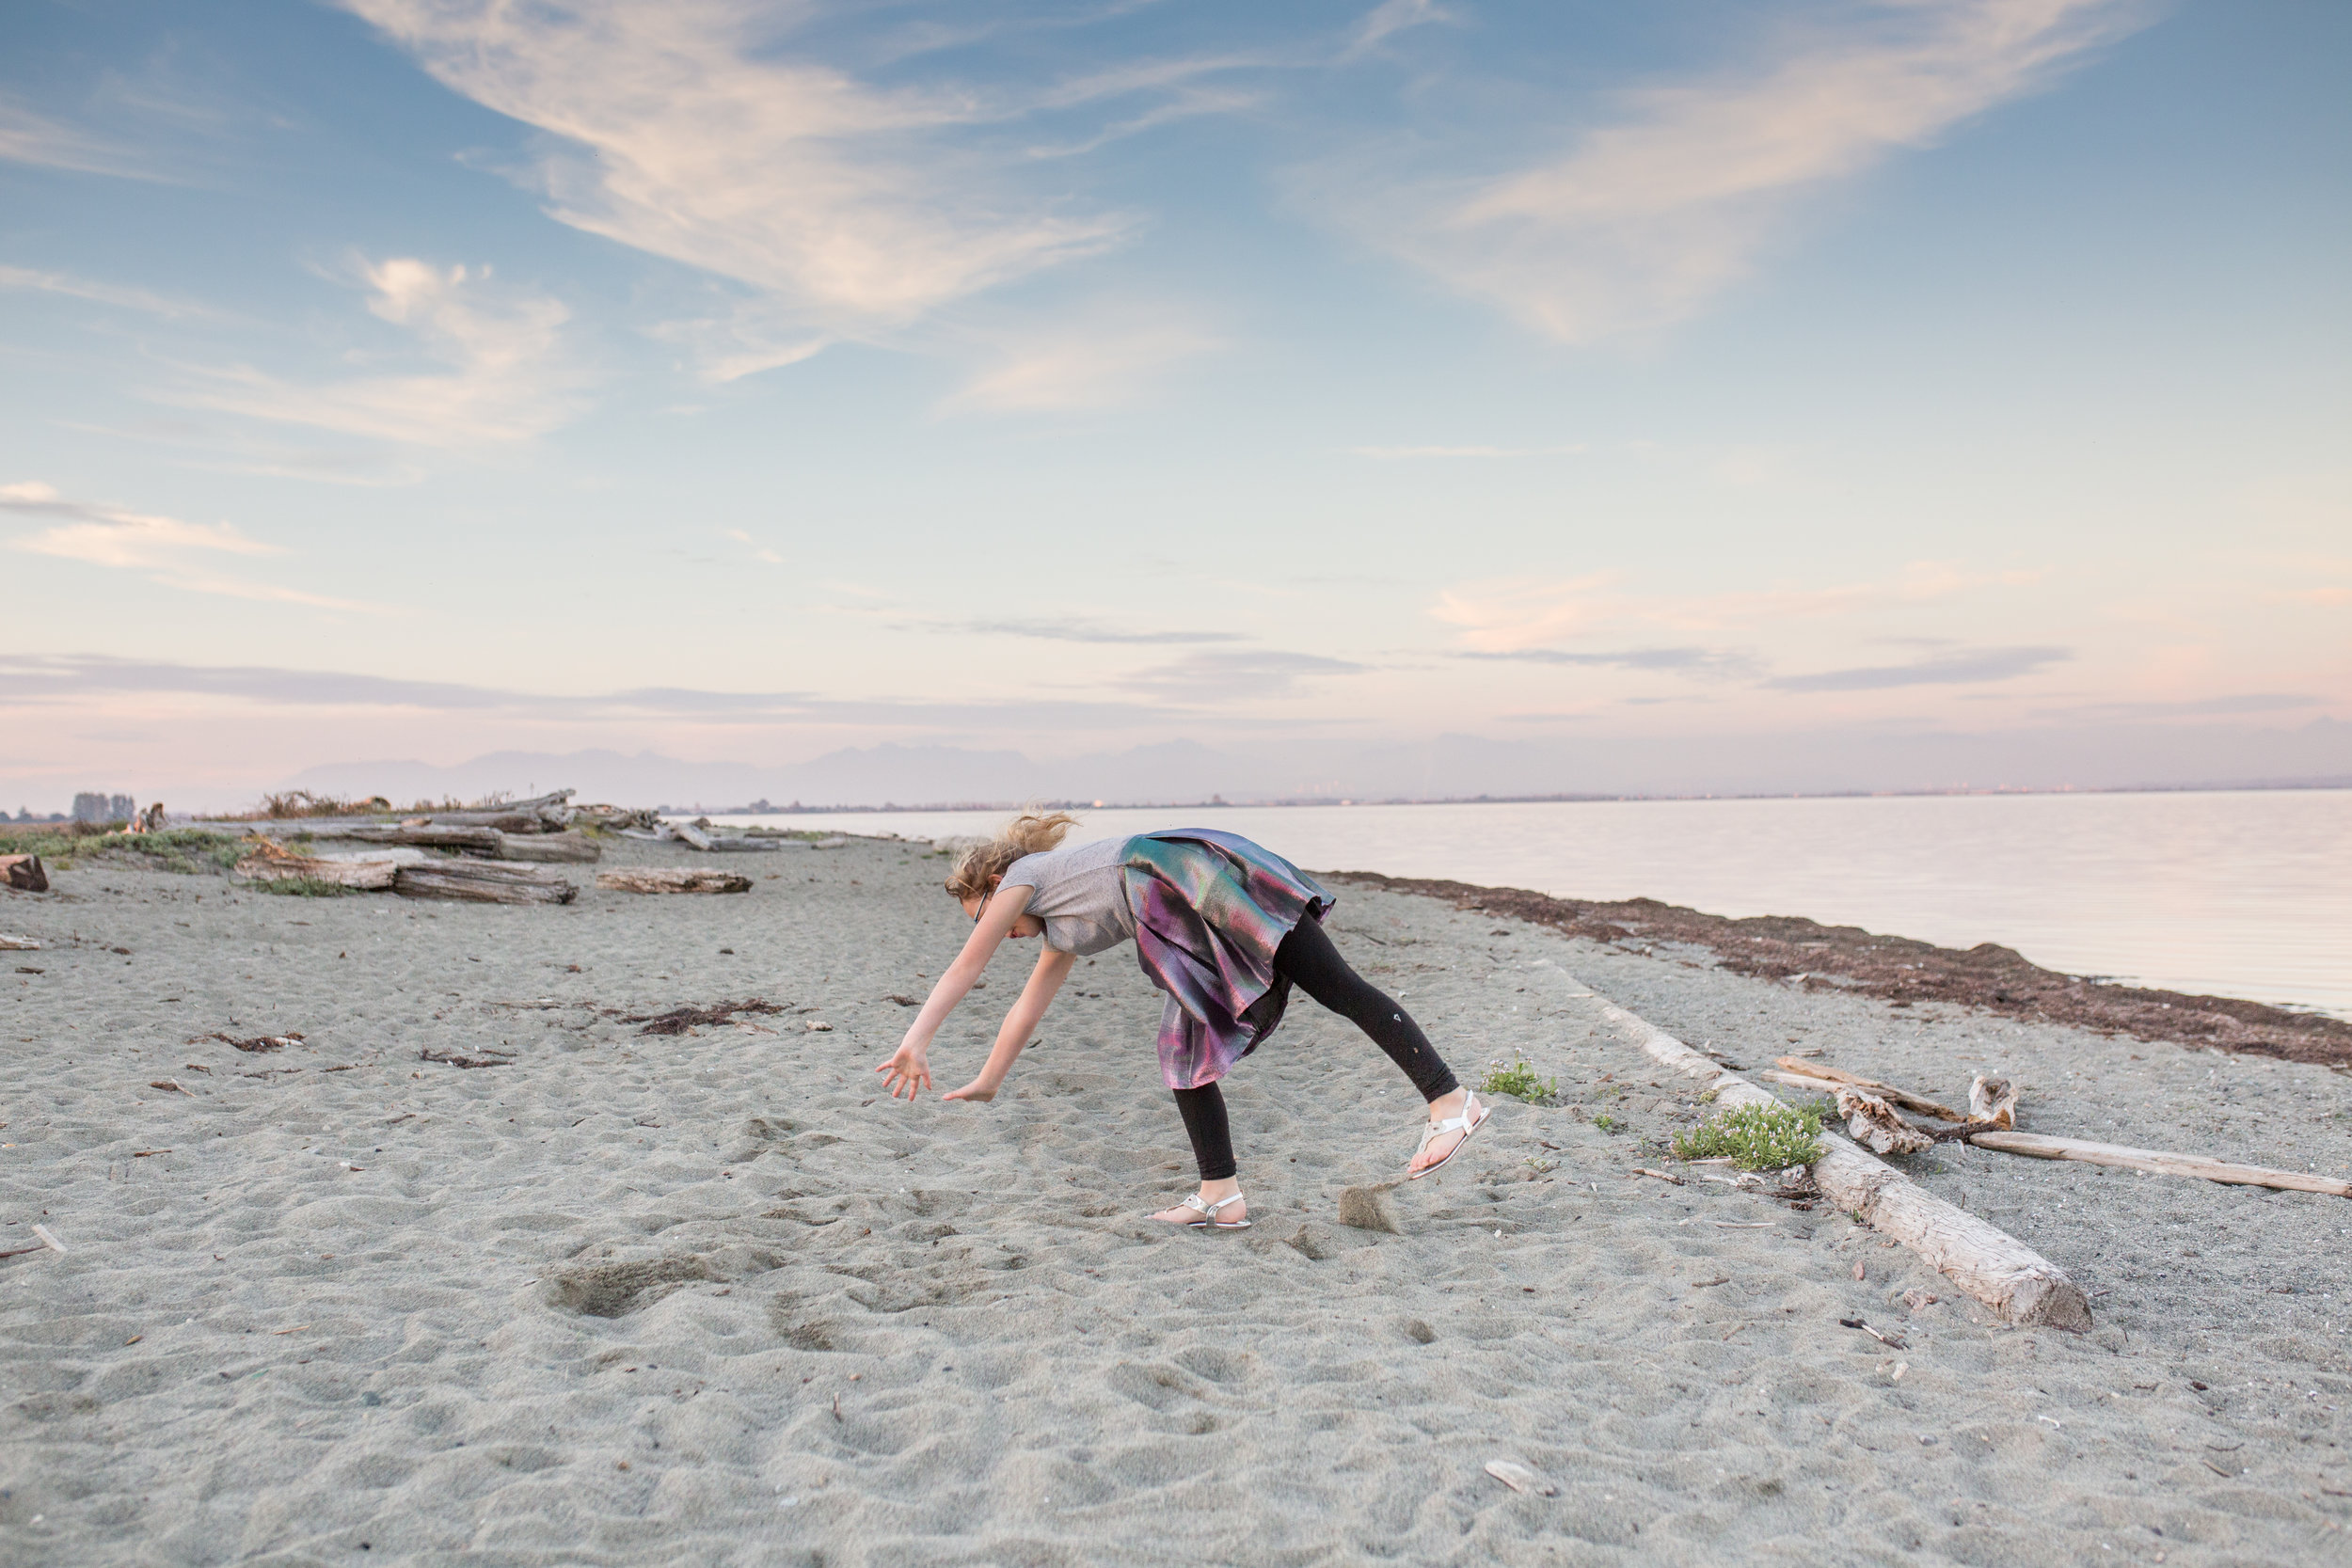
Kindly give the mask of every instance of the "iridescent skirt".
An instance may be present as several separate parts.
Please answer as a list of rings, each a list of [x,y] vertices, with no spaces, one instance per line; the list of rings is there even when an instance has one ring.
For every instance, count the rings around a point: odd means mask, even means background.
[[[1194,1088],[1219,1079],[1279,1025],[1292,984],[1274,968],[1277,948],[1303,918],[1321,920],[1336,901],[1327,890],[1290,863],[1239,835],[1210,830],[1179,830],[1136,836],[1125,844],[1121,871],[1136,926],[1139,965],[1167,998],[1158,1045],[1165,1081],[1172,1088]]]

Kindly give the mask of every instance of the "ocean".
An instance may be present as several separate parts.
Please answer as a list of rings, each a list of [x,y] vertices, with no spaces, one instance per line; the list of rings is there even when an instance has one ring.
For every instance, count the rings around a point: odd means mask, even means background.
[[[1349,869],[1527,888],[1560,896],[1599,899],[1648,896],[1722,915],[1792,914],[1960,947],[1997,942],[2053,970],[2185,991],[2245,998],[2352,1018],[2352,790],[2248,791],[1082,810],[1081,839],[1193,825],[1242,832],[1308,869]],[[784,814],[721,820],[922,838],[986,833],[1005,817],[1001,811]]]

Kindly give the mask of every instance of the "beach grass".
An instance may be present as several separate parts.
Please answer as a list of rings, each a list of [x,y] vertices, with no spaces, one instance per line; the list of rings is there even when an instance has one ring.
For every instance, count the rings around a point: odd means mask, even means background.
[[[1729,1157],[1740,1169],[1754,1171],[1775,1170],[1810,1163],[1822,1154],[1819,1112],[1783,1105],[1748,1106],[1723,1111],[1694,1131],[1674,1136],[1674,1153],[1685,1161]]]
[[[1555,1099],[1558,1091],[1556,1079],[1539,1079],[1527,1062],[1520,1058],[1507,1067],[1499,1061],[1492,1063],[1477,1089],[1483,1094],[1509,1096],[1528,1102],[1548,1101]]]
[[[204,829],[175,829],[142,834],[125,834],[111,825],[58,823],[33,825],[15,831],[0,831],[0,854],[38,855],[56,869],[71,869],[79,859],[127,854],[139,857],[151,868],[184,874],[210,873],[229,869],[242,854],[236,836]]]

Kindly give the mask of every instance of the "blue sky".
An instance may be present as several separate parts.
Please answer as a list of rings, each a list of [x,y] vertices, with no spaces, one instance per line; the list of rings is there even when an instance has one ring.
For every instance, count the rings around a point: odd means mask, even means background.
[[[2189,753],[2231,735],[2352,719],[2352,462],[2345,457],[2352,13],[2331,3],[1909,0],[1836,4],[868,5],[369,0],[170,6],[24,0],[0,29],[0,553],[11,601],[0,642],[0,786],[35,798],[135,777],[148,792],[234,796],[326,762],[596,746],[776,767],[882,741],[1072,755],[1158,741],[1315,751],[1317,782],[1350,786],[1334,754],[1456,734],[1551,751],[1568,790],[1581,750],[1803,737],[1860,768],[1890,735],[2010,736],[2172,725]]]

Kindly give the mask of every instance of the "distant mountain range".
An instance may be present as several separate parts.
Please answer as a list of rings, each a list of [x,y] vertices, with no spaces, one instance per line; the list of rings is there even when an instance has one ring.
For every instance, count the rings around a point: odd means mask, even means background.
[[[595,750],[563,753],[501,751],[448,767],[397,759],[312,767],[290,782],[293,786],[347,795],[383,794],[396,801],[576,787],[582,800],[701,808],[996,805],[1038,799],[1130,804],[1301,800],[1863,793],[1950,790],[2352,784],[2352,723],[2322,718],[2290,729],[2231,724],[2104,724],[1977,734],[1849,730],[1808,735],[1505,741],[1456,735],[1420,744],[1304,742],[1216,749],[1187,739],[1063,759],[1035,760],[1016,752],[897,744],[838,751],[798,765],[761,766]]]

